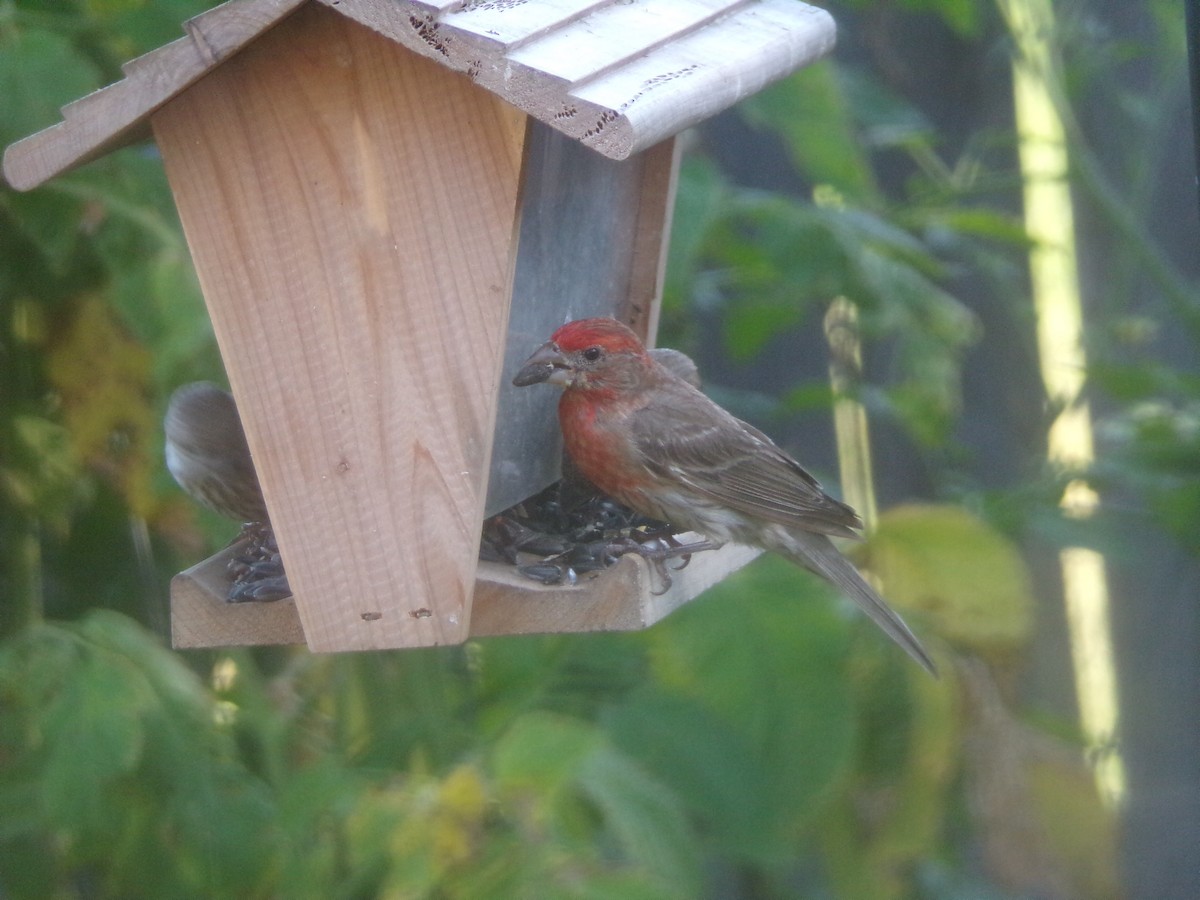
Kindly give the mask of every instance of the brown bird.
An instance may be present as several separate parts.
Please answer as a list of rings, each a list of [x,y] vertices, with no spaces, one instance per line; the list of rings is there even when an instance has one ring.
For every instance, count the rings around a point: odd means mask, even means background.
[[[633,331],[613,319],[594,318],[567,323],[533,354],[513,380],[518,387],[546,381],[564,388],[558,410],[566,451],[582,475],[603,492],[643,515],[707,536],[708,540],[686,549],[712,549],[731,541],[771,550],[831,582],[928,671],[936,675],[935,665],[917,638],[832,543],[830,536],[856,537],[862,522],[851,508],[827,495],[817,481],[764,434],[726,411],[650,355]]]
[[[195,382],[180,387],[172,395],[165,418],[166,454],[167,467],[179,485],[193,500],[223,516],[245,523],[267,523],[268,513],[233,395],[207,382]]]

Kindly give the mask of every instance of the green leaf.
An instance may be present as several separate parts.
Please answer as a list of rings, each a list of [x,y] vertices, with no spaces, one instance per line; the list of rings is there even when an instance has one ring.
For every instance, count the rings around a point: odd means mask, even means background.
[[[941,679],[934,680],[905,660],[888,660],[888,664],[859,670],[856,686],[863,723],[860,763],[846,787],[846,796],[828,818],[822,819],[820,837],[839,896],[900,897],[907,893],[904,883],[896,879],[897,872],[909,871],[934,855],[943,833],[950,792],[959,773],[963,723],[962,691],[952,669],[945,670]]]
[[[923,144],[937,139],[934,127],[920,109],[896,94],[885,84],[865,70],[846,65],[840,65],[838,75],[849,107],[864,133],[868,146],[876,148],[905,147],[919,142]]]
[[[42,255],[50,273],[60,277],[66,275],[74,259],[81,236],[81,221],[86,207],[81,200],[52,191],[42,191],[25,194],[6,191],[0,193],[0,205],[6,208],[17,228]]]
[[[103,825],[107,790],[116,777],[131,773],[141,760],[145,743],[144,714],[154,697],[136,673],[119,661],[88,654],[81,658],[65,689],[46,711],[42,721],[46,737],[46,760],[44,772],[44,799],[49,815],[62,826],[97,828]]]
[[[4,461],[0,463],[0,498],[29,515],[34,515],[58,530],[65,531],[72,506],[79,496],[80,465],[68,431],[56,422],[36,415],[17,415],[7,423],[0,423],[0,447],[4,452]]]
[[[683,307],[691,301],[695,280],[702,264],[706,238],[727,201],[728,187],[718,170],[708,161],[698,157],[689,157],[681,163],[671,231],[669,256],[663,291],[663,302],[668,310]]]
[[[984,21],[982,12],[983,0],[901,0],[893,5],[908,11],[910,19],[912,13],[930,13],[938,16],[950,27],[962,37],[970,37],[976,35]],[[878,5],[872,0],[847,0],[848,5],[859,8],[870,8]]]
[[[277,816],[269,791],[236,761],[228,732],[218,723],[211,699],[194,674],[146,630],[116,613],[98,611],[71,625],[44,624],[27,630],[0,649],[0,696],[22,725],[3,728],[5,756],[15,763],[0,779],[0,805],[15,801],[26,785],[35,786],[37,801],[21,826],[25,833],[50,836],[67,851],[70,867],[94,867],[112,896],[229,896],[255,892],[255,886],[274,863],[272,824]]]
[[[1028,250],[1033,245],[1023,220],[1005,211],[980,207],[948,207],[931,210],[918,211],[916,218],[922,228],[963,236],[971,236],[999,244]]]
[[[498,742],[493,755],[494,772],[498,783],[505,788],[533,788],[552,793],[575,777],[584,759],[597,750],[603,742],[602,734],[592,725],[561,715],[544,712],[533,712],[518,718]]]
[[[855,715],[845,673],[852,629],[822,582],[778,558],[768,557],[748,566],[666,620],[651,632],[651,657],[657,677],[666,687],[698,701],[727,723],[748,744],[750,757],[740,763],[762,769],[770,786],[766,794],[749,802],[766,803],[777,820],[802,821],[815,813],[823,796],[851,763]]]
[[[753,358],[764,348],[768,341],[796,327],[802,320],[805,310],[801,305],[778,303],[772,296],[761,296],[757,299],[749,299],[731,306],[726,316],[725,345],[733,359],[743,361]]]
[[[661,783],[650,776],[626,755],[609,746],[601,746],[585,759],[579,774],[579,784],[585,794],[603,813],[606,825],[615,835],[624,853],[660,877],[663,884],[672,886],[677,897],[690,898],[699,894],[701,860],[685,815],[677,797]]]
[[[582,881],[574,877],[569,888],[563,891],[549,893],[550,897],[565,900],[674,900],[682,895],[679,891],[656,880],[641,871],[628,872],[603,872],[593,875]],[[529,885],[537,895],[547,891],[544,883]]]
[[[167,648],[159,637],[126,616],[104,609],[96,609],[72,627],[85,639],[113,654],[114,664],[122,658],[135,667],[164,708],[183,726],[208,731],[214,722],[213,697],[181,656]]]
[[[131,338],[115,319],[112,307],[97,296],[88,296],[73,306],[70,321],[61,328],[47,359],[47,374],[60,396],[64,416],[76,452],[90,466],[108,474],[134,514],[149,517],[154,501],[151,490],[152,468],[158,458],[156,443],[160,426],[148,399],[150,355],[145,347]]]
[[[145,53],[182,36],[182,23],[213,6],[212,0],[86,0],[89,12],[112,38],[111,49],[116,57],[123,60]]]
[[[845,196],[859,202],[875,202],[879,197],[871,168],[859,142],[844,95],[838,83],[836,69],[828,62],[807,67],[743,102],[738,108],[750,124],[777,131],[784,140],[797,168],[814,183],[831,185]]]
[[[91,62],[62,35],[37,28],[2,28],[0,32],[0,144],[5,146],[59,121],[59,107],[91,92],[101,85],[99,74]]]
[[[980,519],[960,507],[912,504],[893,508],[884,513],[864,549],[868,567],[882,580],[887,597],[900,608],[920,611],[943,637],[981,651],[1017,648],[1030,637],[1033,604],[1030,575],[1015,545]]]
[[[915,10],[927,10],[940,16],[946,24],[963,37],[978,35],[982,19],[981,9],[983,5],[981,0],[907,0],[906,5]]]
[[[771,800],[774,778],[742,733],[697,700],[667,693],[648,685],[623,703],[610,709],[602,721],[616,744],[674,792],[691,813],[725,850],[753,860],[784,859],[790,848],[781,826],[780,808]]]

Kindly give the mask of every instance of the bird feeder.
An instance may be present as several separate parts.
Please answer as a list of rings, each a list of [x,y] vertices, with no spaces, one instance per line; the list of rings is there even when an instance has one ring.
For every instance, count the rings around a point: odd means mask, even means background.
[[[171,590],[175,646],[305,642],[315,651],[343,651],[459,643],[473,635],[645,627],[752,557],[743,547],[699,555],[662,596],[644,560],[627,557],[586,585],[545,589],[477,556],[482,518],[537,492],[556,478],[559,449],[552,393],[508,384],[520,361],[566,319],[612,314],[653,340],[678,160],[675,135],[830,51],[835,29],[829,14],[794,0],[457,0],[232,0],[183,24],[186,36],[126,64],[125,79],[64,107],[62,122],[8,147],[3,168],[9,184],[23,191],[119,147],[152,136],[159,147],[260,479],[294,598],[274,603],[226,604],[225,552],[176,577]]]

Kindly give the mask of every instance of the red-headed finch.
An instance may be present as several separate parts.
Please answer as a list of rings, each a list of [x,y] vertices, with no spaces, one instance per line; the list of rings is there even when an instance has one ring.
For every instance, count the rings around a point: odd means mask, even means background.
[[[567,323],[531,355],[513,381],[518,387],[544,382],[564,388],[558,408],[565,449],[582,474],[603,492],[642,514],[707,537],[700,549],[732,541],[773,551],[833,583],[929,672],[937,674],[932,660],[914,635],[831,542],[830,536],[856,537],[861,523],[854,510],[825,494],[816,480],[763,433],[733,416],[652,357],[632,330],[611,318],[590,318]]]

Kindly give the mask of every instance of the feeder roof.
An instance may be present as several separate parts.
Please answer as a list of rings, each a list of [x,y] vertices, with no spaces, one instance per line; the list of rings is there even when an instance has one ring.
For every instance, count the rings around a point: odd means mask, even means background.
[[[9,147],[3,165],[7,180],[17,189],[30,189],[67,170],[148,135],[149,116],[164,104],[306,2],[319,2],[410,49],[461,73],[531,116],[611,158],[621,160],[719,112],[830,51],[836,30],[829,13],[794,0],[455,0],[231,0],[184,23],[185,36],[124,65],[125,79],[63,107],[63,121]]]

